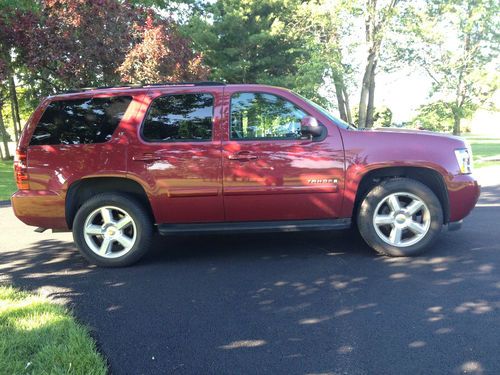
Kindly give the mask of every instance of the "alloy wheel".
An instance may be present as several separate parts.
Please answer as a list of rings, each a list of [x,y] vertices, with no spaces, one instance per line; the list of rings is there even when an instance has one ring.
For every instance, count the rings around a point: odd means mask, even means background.
[[[112,206],[103,206],[92,211],[86,218],[83,229],[85,241],[92,251],[101,257],[108,258],[115,258],[123,256],[133,248],[137,238],[137,230],[136,225],[132,217],[124,210],[120,208]]]
[[[373,225],[378,236],[385,242],[393,246],[400,247],[406,247],[414,245],[424,238],[429,230],[431,222],[431,217],[429,209],[423,200],[413,194],[405,192],[396,192],[385,197],[376,207],[373,217]]]

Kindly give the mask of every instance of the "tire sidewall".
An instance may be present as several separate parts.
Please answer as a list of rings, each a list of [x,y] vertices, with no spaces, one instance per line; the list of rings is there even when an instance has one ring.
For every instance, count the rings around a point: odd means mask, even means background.
[[[441,205],[435,194],[425,185],[418,181],[404,178],[385,181],[371,190],[364,199],[360,207],[357,220],[360,233],[364,240],[379,253],[391,256],[409,256],[419,254],[427,250],[436,239],[441,230],[443,223],[443,214]],[[379,203],[390,194],[399,192],[410,193],[418,197],[426,204],[430,214],[431,220],[430,228],[422,240],[415,244],[407,247],[399,247],[388,244],[379,237],[375,230],[373,219],[374,212]]]
[[[97,195],[90,199],[81,206],[78,211],[73,222],[73,235],[75,243],[82,254],[88,261],[99,266],[108,267],[121,267],[130,265],[138,261],[148,250],[152,234],[152,222],[142,205],[135,199],[131,196],[124,194],[105,193]],[[84,237],[84,225],[87,218],[93,211],[102,206],[115,206],[127,212],[135,223],[136,233],[136,241],[132,248],[125,254],[116,258],[104,258],[95,253],[87,244]]]

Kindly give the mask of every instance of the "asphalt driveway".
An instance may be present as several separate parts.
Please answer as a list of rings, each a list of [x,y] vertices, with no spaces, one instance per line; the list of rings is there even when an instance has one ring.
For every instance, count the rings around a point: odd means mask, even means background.
[[[78,318],[90,327],[114,374],[409,374],[500,373],[500,185],[484,188],[480,204],[466,221],[461,231],[444,233],[428,255],[415,258],[390,259],[378,256],[351,232],[157,238],[152,252],[136,266],[124,269],[101,269],[87,265],[77,252],[69,234],[36,233],[15,219],[9,207],[0,207],[0,280],[28,289],[37,289],[73,307]]]

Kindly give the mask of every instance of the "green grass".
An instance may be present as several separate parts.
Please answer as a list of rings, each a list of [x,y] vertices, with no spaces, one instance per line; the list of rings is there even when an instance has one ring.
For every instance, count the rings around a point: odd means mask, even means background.
[[[481,159],[488,157],[495,156],[499,156],[500,160],[500,137],[489,136],[479,135],[471,135],[465,137],[471,145],[472,149],[474,162],[474,166],[476,169],[488,166],[500,165],[500,161],[481,161]]]
[[[4,161],[0,160],[0,200],[8,200],[12,194],[16,191],[16,185],[14,180],[13,169],[13,161]]]
[[[0,374],[82,374],[89,375],[108,373],[104,358],[97,352],[95,344],[89,335],[88,330],[75,321],[74,317],[62,306],[56,304],[41,296],[23,292],[8,286],[0,286]]]

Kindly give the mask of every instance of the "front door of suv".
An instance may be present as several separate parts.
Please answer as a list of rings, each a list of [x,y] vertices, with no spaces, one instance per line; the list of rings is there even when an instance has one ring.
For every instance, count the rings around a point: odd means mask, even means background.
[[[300,127],[301,119],[308,114],[322,119],[309,104],[306,109],[301,107],[303,101],[284,90],[269,88],[265,92],[248,90],[248,86],[242,86],[243,91],[236,86],[230,86],[225,89],[224,103],[223,172],[224,204],[226,221],[256,221],[322,219],[339,217],[341,208],[344,173],[344,155],[342,143],[338,129],[334,124],[322,124],[328,128],[323,136],[316,139],[305,139],[301,136]]]
[[[153,89],[144,99],[144,103],[139,112],[138,118],[142,118],[142,124],[138,124],[135,135],[130,142],[128,152],[128,169],[130,177],[141,181],[142,185],[147,187],[155,218],[157,223],[182,223],[215,222],[224,220],[222,188],[221,144],[219,126],[221,114],[222,86],[173,88]]]

